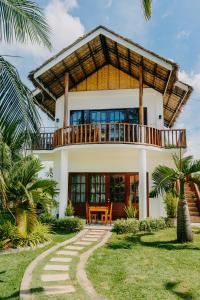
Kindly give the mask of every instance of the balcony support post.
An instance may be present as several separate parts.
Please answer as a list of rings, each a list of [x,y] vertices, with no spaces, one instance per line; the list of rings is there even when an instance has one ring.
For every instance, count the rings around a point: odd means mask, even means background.
[[[64,80],[64,85],[65,89],[64,96],[64,113],[63,124],[63,128],[66,128],[68,124],[68,98],[69,82],[69,73],[65,73]]]
[[[143,125],[143,61],[142,59],[141,65],[139,67],[139,124],[142,125]]]
[[[145,149],[141,149],[140,151],[139,149],[139,219],[145,219],[147,216],[147,168],[146,155],[146,151]]]

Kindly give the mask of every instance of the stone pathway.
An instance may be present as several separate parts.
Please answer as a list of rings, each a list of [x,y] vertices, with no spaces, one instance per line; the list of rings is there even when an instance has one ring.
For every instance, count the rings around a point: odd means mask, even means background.
[[[55,251],[51,251],[51,257],[46,261],[39,278],[36,279],[41,282],[41,286],[43,290],[42,294],[49,296],[51,295],[72,294],[76,292],[76,287],[70,277],[70,269],[73,264],[74,260],[78,258],[79,263],[81,262],[81,258],[84,254],[91,253],[98,247],[98,244],[104,244],[104,240],[106,241],[108,238],[109,229],[96,229],[91,228],[84,231],[84,233],[77,238],[78,239],[73,238],[71,243],[67,243],[67,245],[62,243],[60,247],[56,247]],[[21,295],[20,299],[26,300],[30,299],[34,299],[33,295],[26,291],[21,290]],[[89,291],[91,285],[87,278],[84,284],[84,279],[79,280],[81,286],[83,282],[83,287],[87,295],[87,288]],[[78,267],[76,270],[76,277],[80,279],[82,273],[84,273],[84,263],[82,269]],[[94,295],[96,299],[100,299],[97,294],[95,296],[93,291],[92,299]],[[83,276],[87,277],[86,272]],[[88,294],[89,298],[88,299],[92,297]],[[22,288],[23,286],[23,280],[22,282]],[[22,279],[25,280],[26,278]],[[30,289],[30,283],[29,286]]]

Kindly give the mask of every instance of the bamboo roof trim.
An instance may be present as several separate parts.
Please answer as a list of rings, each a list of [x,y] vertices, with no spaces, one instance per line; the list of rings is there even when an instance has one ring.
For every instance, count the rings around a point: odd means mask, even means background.
[[[137,79],[139,78],[139,68],[142,64],[144,84],[154,89],[163,94],[164,116],[165,125],[171,127],[174,123],[179,114],[192,92],[192,87],[177,80],[178,65],[166,59],[115,33],[104,27],[100,26],[76,41],[68,47],[63,49],[59,53],[48,60],[41,66],[29,74],[29,77],[35,86],[43,91],[43,98],[39,93],[36,98],[39,105],[46,110],[53,116],[55,115],[55,100],[64,94],[64,73],[69,72],[69,89],[71,89],[79,83],[106,65],[109,64]],[[68,55],[60,60],[58,60],[65,52],[71,50]],[[144,56],[146,54],[153,55],[151,60],[148,55]],[[133,51],[131,46],[138,47]],[[165,65],[160,62],[161,60],[169,65]],[[89,36],[93,36],[90,40],[86,40]],[[142,50],[144,55],[141,55],[139,50]],[[76,50],[72,49],[76,45]],[[125,45],[123,42],[130,43]],[[40,71],[44,68],[44,72]]]

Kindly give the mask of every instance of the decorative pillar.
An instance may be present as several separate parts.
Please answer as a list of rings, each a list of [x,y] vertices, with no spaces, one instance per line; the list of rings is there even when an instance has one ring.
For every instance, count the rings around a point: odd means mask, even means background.
[[[63,218],[65,215],[65,211],[67,206],[68,196],[68,151],[66,150],[60,150],[59,153],[56,163],[57,165],[57,178],[54,179],[58,181],[59,196],[58,194],[59,210],[59,218]]]
[[[145,219],[147,216],[147,178],[146,173],[147,175],[146,158],[146,151],[145,149],[141,149],[140,151],[139,149],[139,219]]]
[[[60,182],[59,201],[59,218],[63,218],[65,215],[65,211],[67,206],[68,196],[68,151],[64,150],[61,150],[60,155]]]

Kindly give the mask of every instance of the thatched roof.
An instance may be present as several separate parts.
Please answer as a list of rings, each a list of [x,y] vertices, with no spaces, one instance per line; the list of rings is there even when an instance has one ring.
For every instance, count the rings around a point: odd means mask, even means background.
[[[36,101],[50,116],[54,117],[55,113],[55,100],[64,94],[64,73],[69,72],[69,88],[71,89],[86,78],[106,65],[109,64],[137,79],[139,78],[139,68],[142,64],[143,70],[144,84],[145,84],[163,94],[164,108],[164,117],[165,125],[171,127],[174,123],[183,106],[187,101],[192,91],[192,87],[177,80],[178,65],[177,64],[158,55],[148,50],[128,39],[123,37],[104,27],[100,26],[77,40],[72,44],[45,62],[38,68],[30,73],[29,76],[35,87],[40,89],[41,92],[37,92]]]

